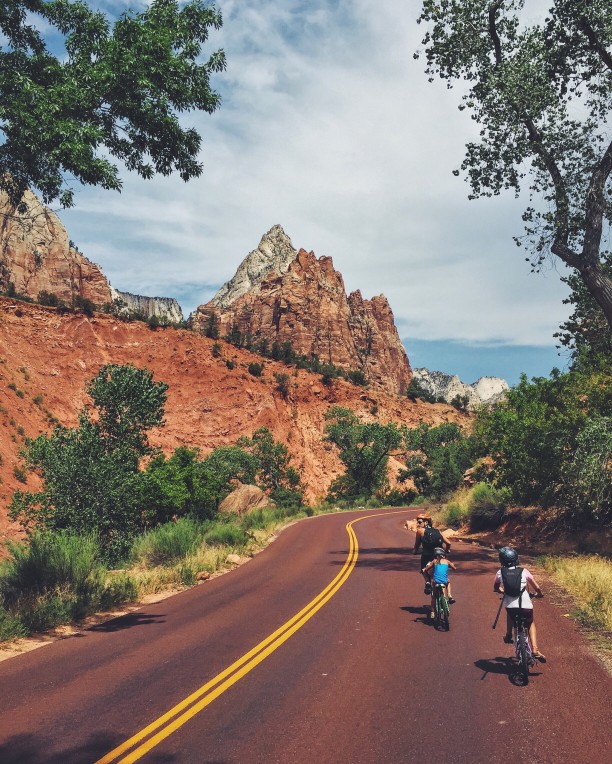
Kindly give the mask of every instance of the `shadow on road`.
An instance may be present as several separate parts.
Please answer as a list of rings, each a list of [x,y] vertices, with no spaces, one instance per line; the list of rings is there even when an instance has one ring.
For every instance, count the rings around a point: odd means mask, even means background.
[[[49,740],[35,735],[19,735],[0,741],[0,763],[9,764],[90,764],[105,755],[124,741],[116,735],[111,733],[93,733],[86,742],[54,750]],[[154,764],[166,764],[177,760],[174,755],[164,754],[152,751],[147,754],[147,762]]]
[[[419,615],[421,616],[412,620],[416,623],[421,623],[427,626],[433,627],[433,621],[427,617],[430,609],[429,605],[423,605],[421,606],[403,606],[399,609],[412,614]]]
[[[145,613],[139,612],[118,617],[109,621],[89,627],[87,631],[108,632],[114,632],[139,626],[161,623],[165,622],[165,614],[149,615]]]
[[[474,665],[483,672],[481,677],[481,681],[486,679],[489,674],[493,674],[506,675],[511,683],[516,685],[517,670],[518,668],[515,659],[507,656],[503,657],[498,656],[490,659],[482,659],[475,661]],[[530,677],[540,676],[542,672],[532,668],[529,673]]]
[[[414,571],[418,570],[420,558],[412,555],[412,549],[397,547],[377,547],[375,548],[360,548],[356,563],[356,567],[364,567],[374,568],[385,571]],[[331,561],[330,565],[341,566],[345,564],[345,559],[340,559]],[[349,550],[335,550],[329,554],[346,556]]]

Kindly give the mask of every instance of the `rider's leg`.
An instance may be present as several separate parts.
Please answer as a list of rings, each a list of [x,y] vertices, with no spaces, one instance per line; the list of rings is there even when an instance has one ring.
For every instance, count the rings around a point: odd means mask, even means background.
[[[449,580],[446,586],[446,596],[450,604],[454,604],[455,600],[452,596],[451,584]]]
[[[529,637],[532,649],[532,653],[537,657],[544,658],[544,657],[540,652],[538,648],[537,637],[537,633],[535,623],[535,621],[532,621],[529,628]]]
[[[507,623],[506,634],[504,637],[504,641],[511,642],[513,638],[513,634],[514,620],[510,613],[508,608],[506,608],[506,617]]]

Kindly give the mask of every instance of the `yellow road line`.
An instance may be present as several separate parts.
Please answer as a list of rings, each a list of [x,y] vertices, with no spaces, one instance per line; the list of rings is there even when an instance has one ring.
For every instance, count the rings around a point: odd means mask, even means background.
[[[356,564],[359,548],[355,533],[352,526],[361,520],[384,514],[392,514],[396,512],[387,512],[355,519],[345,526],[349,535],[349,552],[342,569],[326,588],[300,611],[278,629],[219,674],[156,720],[101,758],[94,764],[129,764],[138,760],[146,753],[182,726],[248,673],[285,642],[326,604],[345,582]],[[130,754],[119,758],[132,749]],[[142,740],[149,739],[139,745]]]

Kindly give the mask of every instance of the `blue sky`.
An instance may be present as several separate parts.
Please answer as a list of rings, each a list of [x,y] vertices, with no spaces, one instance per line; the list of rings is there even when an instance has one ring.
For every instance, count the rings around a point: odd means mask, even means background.
[[[212,32],[206,54],[222,46],[226,52],[229,68],[212,81],[224,99],[215,115],[188,114],[182,121],[197,128],[203,137],[204,176],[185,185],[177,176],[145,181],[123,172],[123,193],[77,188],[75,208],[59,213],[71,237],[89,258],[99,263],[117,290],[177,298],[186,314],[210,298],[272,226],[279,222],[296,246],[332,257],[349,291],[359,288],[366,299],[382,292],[389,300],[412,365],[458,374],[466,383],[486,374],[517,382],[521,371],[530,376],[546,375],[554,365],[563,368],[566,360],[558,358],[553,335],[568,314],[562,266],[549,265],[535,275],[511,237],[522,232],[521,212],[526,202],[507,196],[468,202],[468,184],[451,174],[462,162],[465,142],[475,137],[477,128],[466,113],[456,110],[461,94],[439,82],[427,83],[423,62],[413,59],[424,29],[416,24],[420,2],[381,0],[375,5],[364,0],[220,0],[224,28]],[[91,3],[114,13],[125,9],[128,3],[110,1]]]

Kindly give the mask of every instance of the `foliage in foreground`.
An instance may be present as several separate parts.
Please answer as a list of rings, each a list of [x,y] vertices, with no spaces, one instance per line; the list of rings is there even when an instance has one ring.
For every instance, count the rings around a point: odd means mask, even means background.
[[[201,51],[211,28],[220,28],[222,20],[215,8],[194,0],[181,7],[173,0],[155,0],[141,13],[127,10],[111,26],[104,12],[90,9],[86,2],[33,2],[14,0],[0,5],[0,133],[0,188],[6,190],[13,204],[19,204],[26,188],[37,188],[47,205],[58,198],[63,207],[73,204],[73,191],[65,185],[68,178],[107,189],[121,190],[121,182],[112,157],[145,178],[177,171],[183,180],[201,175],[202,167],[198,160],[201,138],[194,129],[181,127],[179,113],[194,109],[213,113],[221,99],[210,87],[210,76],[225,69],[224,52],[218,51],[202,62]],[[57,58],[51,51],[51,41],[61,36],[65,52]]]

